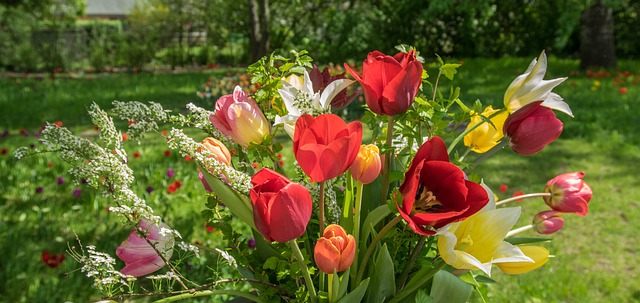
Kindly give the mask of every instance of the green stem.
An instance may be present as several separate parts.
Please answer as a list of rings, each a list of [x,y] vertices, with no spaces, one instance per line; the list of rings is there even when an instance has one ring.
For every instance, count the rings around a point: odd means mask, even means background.
[[[387,133],[386,142],[385,144],[387,148],[392,151],[385,154],[383,166],[382,171],[382,177],[381,200],[381,205],[387,204],[386,203],[388,196],[389,177],[390,169],[391,157],[393,157],[395,153],[392,148],[393,130],[394,120],[394,116],[388,116]]]
[[[532,194],[528,194],[516,196],[496,202],[496,206],[499,206],[513,201],[517,201],[523,199],[539,197],[550,197],[553,195],[550,193],[534,193]]]
[[[324,215],[325,209],[324,192],[325,182],[323,181],[324,182],[320,182],[320,190],[319,188],[320,193],[319,204],[319,228],[320,234],[323,234],[324,230],[324,224],[325,224],[324,220],[325,214]]]
[[[289,241],[293,254],[297,259],[308,289],[310,298],[310,302],[315,303],[317,302],[317,297],[314,285],[304,259],[304,257],[301,252],[295,239]]]
[[[481,120],[481,121],[474,124],[470,127],[469,127],[454,139],[454,140],[449,146],[447,150],[448,154],[452,154],[451,153],[456,145],[469,133],[474,130],[478,127],[487,122],[486,120]],[[494,117],[506,110],[507,109],[502,109],[497,111],[488,117],[486,118],[489,119],[489,120]]]
[[[354,285],[359,285],[363,277],[367,262],[376,246],[389,230],[402,220],[402,216],[398,215],[386,225],[380,231],[369,246],[362,260],[361,265],[358,271]]]
[[[387,303],[394,303],[403,302],[406,297],[423,287],[430,281],[437,272],[443,268],[446,264],[442,259],[438,259],[437,263],[436,263],[432,269],[427,272],[424,276],[420,278],[421,282],[413,284],[410,288],[406,288],[401,292],[399,293],[391,300]]]
[[[333,285],[334,274],[329,274],[328,277],[328,301],[331,303],[335,301],[335,300],[334,296],[337,295],[332,292],[334,292]]]
[[[513,236],[529,230],[532,229],[533,229],[534,225],[532,224],[530,225],[522,226],[522,227],[509,231],[505,237],[506,238],[511,237]]]
[[[164,303],[171,302],[198,297],[202,297],[216,295],[226,295],[238,297],[243,297],[252,301],[260,303],[265,302],[257,296],[240,291],[234,290],[230,290],[221,289],[217,290],[209,290],[197,291],[193,293],[186,293],[182,294],[161,299],[153,302],[158,303]]]
[[[457,160],[461,162],[465,159],[465,158],[470,152],[472,149],[470,145],[462,156],[459,156],[461,157]]]
[[[503,149],[509,142],[508,138],[504,137],[501,142],[479,157],[475,160],[472,167],[475,168],[491,156],[497,152]]]
[[[354,223],[354,230],[353,234],[355,241],[357,250],[360,245],[359,238],[360,228],[361,208],[362,204],[363,190],[363,183],[357,182],[356,202],[355,206]],[[357,273],[358,267],[359,265],[358,254],[356,253],[354,260],[351,266],[352,271]],[[356,282],[353,279],[352,282]]]
[[[404,286],[406,282],[408,275],[409,272],[411,268],[415,262],[418,256],[423,248],[427,238],[427,236],[421,236],[419,241],[413,251],[411,256],[404,269],[400,276],[400,280],[399,278],[400,283],[397,287],[396,293],[400,291]]]

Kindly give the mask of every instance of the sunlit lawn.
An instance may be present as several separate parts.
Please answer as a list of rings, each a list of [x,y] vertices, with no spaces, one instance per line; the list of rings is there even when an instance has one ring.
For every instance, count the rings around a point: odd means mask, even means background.
[[[489,286],[488,300],[492,302],[627,302],[640,300],[640,260],[636,257],[640,252],[640,166],[640,124],[635,113],[640,112],[640,62],[620,62],[619,72],[630,71],[631,75],[617,78],[619,83],[615,86],[615,71],[591,79],[583,72],[570,78],[556,90],[573,108],[575,119],[559,113],[558,117],[565,123],[565,131],[560,139],[535,156],[521,157],[506,149],[480,166],[476,172],[483,176],[487,184],[496,189],[502,184],[508,185],[508,192],[497,194],[504,198],[516,191],[540,192],[547,180],[562,172],[583,171],[594,192],[588,217],[567,216],[565,227],[548,246],[555,256],[543,269],[521,276],[505,276],[495,269],[493,278],[500,283]],[[26,79],[0,79],[0,131],[8,130],[10,135],[0,138],[0,164],[0,268],[0,302],[82,302],[99,299],[90,289],[91,282],[78,271],[79,266],[68,257],[57,269],[46,267],[40,260],[41,252],[62,253],[69,243],[75,244],[75,232],[84,243],[97,245],[99,250],[112,251],[129,233],[105,208],[109,202],[80,184],[72,184],[66,165],[53,155],[45,155],[18,161],[11,155],[18,146],[39,145],[33,135],[45,121],[60,121],[77,133],[93,131],[86,109],[92,101],[108,109],[112,100],[156,101],[173,110],[181,111],[189,101],[205,107],[211,104],[196,98],[195,91],[200,90],[212,72],[181,74],[130,74],[40,80]],[[215,237],[204,229],[200,213],[205,208],[204,193],[198,181],[194,163],[186,161],[175,153],[165,156],[166,144],[158,137],[149,144],[126,143],[130,158],[135,150],[141,155],[130,162],[137,176],[134,190],[161,214],[172,212],[169,224],[182,232],[185,239],[206,243]],[[501,60],[467,59],[456,77],[456,84],[462,87],[462,100],[469,103],[477,99],[501,108],[503,92],[513,78],[526,69],[530,59],[509,59]],[[551,60],[548,78],[565,76],[577,69],[578,62],[571,60]],[[527,224],[535,212],[546,209],[542,200],[528,200],[520,204],[525,210],[519,225]],[[182,180],[183,186],[174,194],[167,193],[167,185],[175,180]],[[176,171],[173,179],[166,176],[168,167]],[[213,72],[216,77],[227,75],[228,70]],[[225,87],[232,87],[235,78],[225,80]],[[72,194],[76,188],[82,191],[77,198]],[[22,128],[29,134],[23,137],[19,132]],[[623,86],[627,89],[626,95],[619,92]],[[451,83],[442,80],[445,89]],[[58,185],[59,177],[66,179]]]

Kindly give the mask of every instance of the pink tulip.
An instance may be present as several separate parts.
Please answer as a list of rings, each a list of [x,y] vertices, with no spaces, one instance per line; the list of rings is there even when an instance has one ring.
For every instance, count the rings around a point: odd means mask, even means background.
[[[574,173],[567,173],[559,175],[548,181],[544,191],[553,195],[549,197],[544,197],[545,202],[554,210],[567,213],[575,213],[584,217],[588,212],[588,204],[592,197],[592,191],[589,185],[583,181],[584,176],[584,172],[576,172]]]
[[[560,230],[564,225],[564,219],[561,217],[562,213],[557,211],[550,210],[544,211],[537,214],[536,215],[533,220],[533,226],[535,231],[541,234],[551,234],[556,232]]]
[[[136,277],[143,276],[154,272],[165,266],[164,262],[153,247],[143,238],[139,236],[138,232],[134,228],[129,236],[116,250],[117,257],[124,261],[126,265],[121,271],[124,275],[130,275]],[[166,224],[162,223],[159,227],[149,220],[142,219],[138,224],[140,230],[143,231],[147,238],[163,256],[168,261],[171,257],[173,252],[174,238],[170,232],[165,235],[160,234],[161,228],[169,228]]]
[[[244,147],[248,147],[251,143],[260,144],[269,132],[269,123],[254,100],[245,94],[239,86],[236,86],[233,94],[223,96],[217,100],[215,107],[215,113],[210,116],[211,123],[223,134],[231,138],[237,143]]]

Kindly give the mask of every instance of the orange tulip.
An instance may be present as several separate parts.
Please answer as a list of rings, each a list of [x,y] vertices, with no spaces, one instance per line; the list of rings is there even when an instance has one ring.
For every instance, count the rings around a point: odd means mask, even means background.
[[[345,230],[340,225],[333,224],[326,227],[322,237],[317,242],[314,251],[314,257],[316,264],[321,271],[328,274],[344,271],[350,267],[354,259],[356,251],[356,245],[354,237],[351,235],[347,235]]]
[[[379,176],[381,169],[381,160],[377,146],[370,144],[365,145],[361,145],[357,155],[350,169],[350,173],[355,180],[361,183],[366,184],[373,182]]]
[[[202,141],[202,145],[211,153],[211,157],[220,162],[225,164],[225,165],[229,166],[231,162],[231,156],[229,151],[225,145],[217,139],[211,137],[207,137]]]

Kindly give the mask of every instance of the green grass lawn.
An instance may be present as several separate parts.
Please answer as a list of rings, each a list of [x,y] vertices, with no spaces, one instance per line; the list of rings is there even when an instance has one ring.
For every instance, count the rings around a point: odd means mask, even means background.
[[[566,225],[548,246],[555,257],[541,269],[521,276],[506,276],[495,269],[493,278],[500,282],[489,286],[489,302],[640,302],[640,257],[640,178],[640,121],[634,115],[640,111],[640,62],[621,61],[618,72],[630,71],[629,76],[593,71],[592,77],[580,72],[555,89],[572,107],[575,118],[557,113],[566,126],[563,135],[539,154],[526,158],[506,149],[481,165],[476,172],[484,177],[487,184],[496,189],[502,184],[508,185],[507,193],[498,193],[503,199],[516,191],[541,192],[546,181],[563,172],[583,171],[594,192],[588,217],[566,216]],[[80,184],[73,184],[65,170],[69,167],[54,155],[44,155],[18,161],[11,155],[18,146],[39,145],[33,135],[45,121],[60,121],[77,133],[91,131],[92,126],[85,109],[93,101],[107,110],[113,100],[155,101],[172,110],[181,111],[188,102],[208,107],[210,103],[198,100],[195,94],[212,75],[218,79],[229,70],[185,74],[127,74],[39,80],[31,79],[0,79],[0,131],[9,130],[9,136],[0,137],[0,163],[0,277],[0,302],[85,302],[98,299],[98,295],[90,289],[90,282],[69,257],[57,269],[46,267],[40,260],[42,252],[60,253],[65,251],[68,243],[75,244],[75,232],[85,245],[94,244],[99,250],[112,251],[129,233],[105,208],[110,202]],[[204,208],[205,198],[195,172],[195,164],[184,160],[175,153],[165,156],[166,145],[158,138],[150,144],[126,143],[130,156],[136,150],[141,156],[130,160],[136,174],[135,191],[161,214],[172,212],[167,223],[182,232],[185,238],[207,244],[215,240],[215,233],[206,232],[200,213]],[[502,94],[513,78],[524,71],[531,59],[467,59],[456,76],[455,85],[462,87],[462,100],[469,104],[478,99],[502,108]],[[551,59],[546,79],[576,74],[578,61]],[[527,200],[520,204],[525,209],[518,225],[528,224],[536,212],[546,209],[542,200]],[[167,185],[177,179],[184,184],[175,194],[167,193]],[[225,78],[223,86],[231,91],[238,78]],[[170,167],[176,172],[172,179],[165,175]],[[446,88],[450,83],[445,80],[441,85]],[[59,185],[58,177],[66,179]],[[76,189],[82,192],[74,198]],[[20,135],[23,129],[29,136]],[[625,95],[619,90],[626,87]]]

